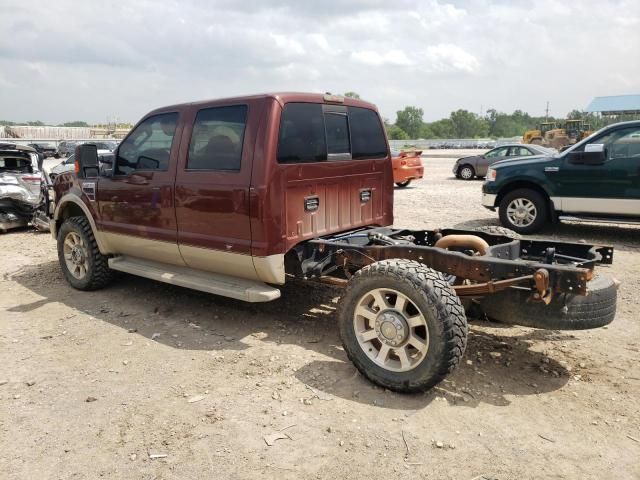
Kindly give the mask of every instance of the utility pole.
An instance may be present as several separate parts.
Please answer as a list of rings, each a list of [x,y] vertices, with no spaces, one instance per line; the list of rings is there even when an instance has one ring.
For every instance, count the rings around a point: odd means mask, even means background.
[[[547,101],[546,104],[545,117],[545,121],[548,121],[549,113],[549,101]]]

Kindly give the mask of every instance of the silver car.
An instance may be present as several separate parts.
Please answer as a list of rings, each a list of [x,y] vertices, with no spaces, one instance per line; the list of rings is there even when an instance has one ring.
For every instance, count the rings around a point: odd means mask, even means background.
[[[512,158],[543,155],[547,156],[550,154],[557,153],[556,150],[530,144],[510,144],[499,146],[483,154],[460,158],[455,162],[452,173],[458,178],[466,180],[470,180],[476,177],[485,177],[489,166],[493,163],[502,160]]]
[[[0,143],[0,233],[5,233],[8,229],[23,227],[31,223],[37,228],[48,229],[48,221],[46,213],[41,211],[45,200],[48,184],[46,176],[42,168],[42,159],[36,150],[30,147],[7,143]]]

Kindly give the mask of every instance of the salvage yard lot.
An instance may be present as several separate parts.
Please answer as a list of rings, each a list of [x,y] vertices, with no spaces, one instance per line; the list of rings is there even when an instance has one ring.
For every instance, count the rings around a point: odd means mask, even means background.
[[[24,230],[0,236],[0,364],[0,470],[3,478],[121,478],[125,479],[266,478],[395,478],[470,479],[481,476],[501,479],[554,478],[640,478],[640,454],[640,325],[637,306],[640,301],[640,228],[567,224],[549,227],[543,234],[554,239],[609,244],[616,248],[613,267],[598,269],[621,280],[617,318],[608,328],[578,332],[542,331],[473,320],[466,355],[457,371],[436,389],[421,395],[400,395],[381,390],[359,376],[341,348],[333,314],[340,290],[312,284],[287,284],[280,300],[266,304],[248,304],[122,274],[108,289],[88,293],[75,291],[67,285],[58,266],[55,243],[49,235]],[[496,215],[480,206],[480,181],[453,180],[451,173],[454,158],[425,159],[425,180],[396,191],[395,225],[417,228],[470,227],[498,223]]]

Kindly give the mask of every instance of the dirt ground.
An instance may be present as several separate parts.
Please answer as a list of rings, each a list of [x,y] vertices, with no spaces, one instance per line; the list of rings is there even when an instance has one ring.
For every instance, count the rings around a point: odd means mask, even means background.
[[[20,230],[0,237],[0,479],[90,479],[309,478],[542,479],[640,479],[640,326],[637,306],[640,299],[640,229],[626,226],[593,226],[573,224],[550,227],[544,236],[614,245],[614,266],[598,269],[621,280],[617,318],[609,327],[591,331],[567,332],[508,327],[477,320],[472,321],[466,355],[457,371],[433,391],[417,395],[401,395],[382,390],[362,378],[347,359],[337,335],[334,312],[340,290],[309,284],[287,284],[280,300],[267,304],[248,304],[124,275],[107,289],[89,293],[74,291],[66,284],[58,266],[54,240],[49,235]],[[480,181],[457,181],[451,176],[452,158],[425,159],[426,179],[396,191],[396,224],[409,227],[470,226],[497,224],[497,215],[480,207]]]

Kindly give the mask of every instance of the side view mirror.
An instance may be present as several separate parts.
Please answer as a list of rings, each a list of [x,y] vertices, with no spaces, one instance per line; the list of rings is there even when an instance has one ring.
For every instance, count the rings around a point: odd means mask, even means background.
[[[114,161],[114,154],[112,153],[107,153],[109,154],[104,154],[99,157],[99,162],[103,164],[113,165]]]
[[[605,163],[606,157],[606,149],[604,144],[586,144],[583,152],[570,152],[568,158],[569,163],[573,164],[594,165],[601,165]]]
[[[107,154],[103,154],[99,156],[99,166],[100,174],[105,177],[111,177],[113,173],[113,165],[115,160],[115,156],[112,152]]]
[[[75,147],[75,172],[78,178],[86,178],[98,176],[98,161],[97,146],[94,144],[82,144]]]

